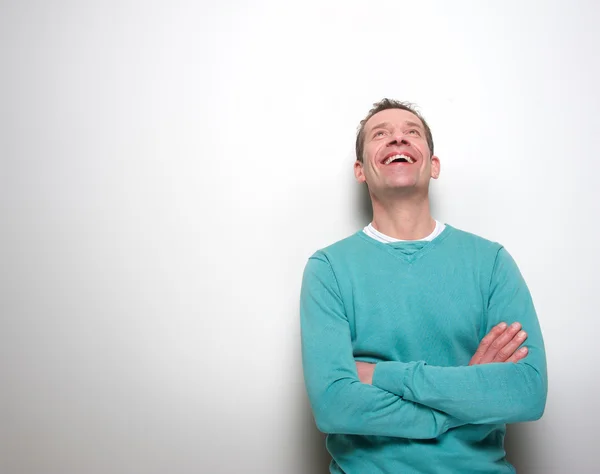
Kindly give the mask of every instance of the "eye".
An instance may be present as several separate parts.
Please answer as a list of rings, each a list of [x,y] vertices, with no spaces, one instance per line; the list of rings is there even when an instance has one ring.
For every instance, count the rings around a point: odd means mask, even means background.
[[[382,130],[375,132],[373,136],[373,138],[377,138],[384,135],[386,133]]]
[[[416,129],[412,129],[408,131],[409,134],[417,136],[420,136],[420,132]]]

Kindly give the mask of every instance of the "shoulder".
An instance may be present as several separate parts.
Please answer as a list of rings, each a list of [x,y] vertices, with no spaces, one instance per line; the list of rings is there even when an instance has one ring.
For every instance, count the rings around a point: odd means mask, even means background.
[[[353,255],[358,251],[364,250],[364,246],[368,246],[367,240],[368,238],[361,230],[349,236],[316,251],[310,258],[330,262],[334,260],[347,258],[348,256]]]
[[[339,286],[338,275],[347,273],[348,269],[354,267],[354,256],[365,253],[362,246],[367,245],[360,231],[334,243],[315,251],[308,259],[305,266],[304,275],[304,286],[310,285],[312,281],[318,281],[329,286]]]
[[[495,257],[498,252],[503,249],[503,245],[497,242],[467,231],[446,224],[450,231],[448,238],[449,243],[461,249],[477,253],[490,254]]]

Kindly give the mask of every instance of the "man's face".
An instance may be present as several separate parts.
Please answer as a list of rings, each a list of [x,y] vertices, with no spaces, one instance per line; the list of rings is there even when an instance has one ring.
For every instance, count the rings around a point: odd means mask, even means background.
[[[411,112],[400,109],[387,109],[372,116],[366,123],[364,129],[364,144],[363,163],[357,161],[354,168],[356,179],[360,182],[366,182],[371,193],[379,196],[387,194],[391,191],[421,191],[427,194],[430,178],[438,179],[440,169],[439,159],[435,156],[431,156],[422,121]]]

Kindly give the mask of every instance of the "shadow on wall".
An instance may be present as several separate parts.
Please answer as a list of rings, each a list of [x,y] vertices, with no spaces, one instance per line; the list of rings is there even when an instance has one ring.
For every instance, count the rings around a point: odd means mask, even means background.
[[[308,472],[312,474],[328,474],[331,458],[326,448],[326,439],[325,435],[317,430],[310,407],[306,406],[302,413],[302,424],[301,429],[303,441],[303,445],[302,453],[305,461],[302,466],[298,471],[298,474],[304,474]]]
[[[311,409],[305,394],[303,394],[303,399],[307,402],[302,405],[300,415],[300,428],[302,435],[302,456],[305,461],[301,469],[298,470],[298,474],[304,474],[309,471],[312,474],[328,474],[331,458],[326,448],[326,435],[320,432],[317,428],[315,424]],[[353,179],[350,184],[353,188],[354,193],[354,206],[351,211],[353,220],[363,226],[370,221],[372,213],[370,200],[366,185],[359,185]]]
[[[509,462],[514,466],[519,474],[534,474],[543,472],[548,473],[552,472],[551,467],[546,465],[541,458],[543,454],[537,451],[531,440],[536,440],[535,431],[535,426],[531,423],[521,423],[508,426],[505,441],[505,448]]]
[[[355,207],[353,208],[354,212],[354,220],[364,226],[371,222],[372,218],[372,208],[368,188],[365,184],[359,184],[355,180],[353,184],[355,187]]]

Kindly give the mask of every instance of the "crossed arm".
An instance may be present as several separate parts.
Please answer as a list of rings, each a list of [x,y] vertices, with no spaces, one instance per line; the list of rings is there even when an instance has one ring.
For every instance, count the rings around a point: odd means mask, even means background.
[[[498,363],[507,362],[515,363],[526,357],[528,351],[527,347],[520,347],[525,341],[527,337],[527,333],[523,330],[521,330],[522,326],[518,321],[508,326],[504,321],[497,325],[482,339],[478,348],[470,361],[469,366],[498,362]],[[373,385],[373,375],[376,364],[366,362],[356,361],[357,372],[360,380],[363,383]]]
[[[542,338],[528,290],[513,260],[505,251],[498,259],[495,271],[498,277],[492,286],[487,318],[490,331],[467,367],[430,367],[422,361],[408,362],[381,362],[375,365],[357,362],[353,359],[349,325],[333,273],[326,259],[312,258],[305,271],[301,301],[303,360],[307,388],[317,425],[322,432],[333,433],[395,436],[410,438],[435,438],[451,428],[472,423],[505,423],[538,419],[543,412],[546,395],[546,368]],[[520,325],[504,328],[500,322],[508,318],[520,321],[529,334],[529,353],[516,350],[523,342]]]
[[[361,383],[358,376],[352,350],[350,328],[333,274],[328,262],[319,258],[311,258],[305,270],[302,288],[300,313],[301,321],[303,366],[307,391],[317,426],[322,432],[355,435],[373,435],[420,439],[436,438],[451,428],[465,424],[456,418],[442,412],[405,399],[384,389]]]

